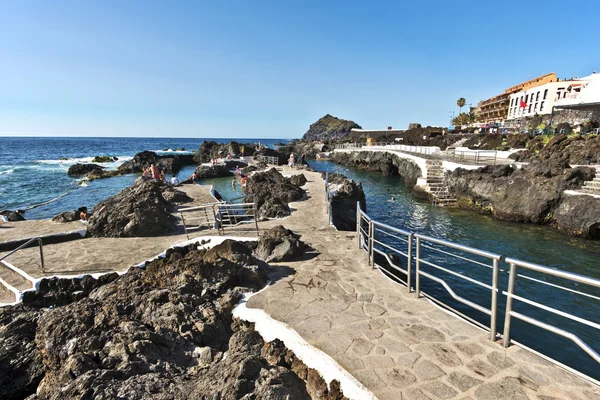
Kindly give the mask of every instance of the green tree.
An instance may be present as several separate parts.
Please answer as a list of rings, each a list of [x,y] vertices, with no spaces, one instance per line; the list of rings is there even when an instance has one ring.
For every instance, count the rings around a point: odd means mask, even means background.
[[[458,116],[453,119],[452,120],[452,124],[456,126],[468,125],[470,123],[470,119],[468,114],[464,113],[460,113]]]
[[[458,99],[456,104],[459,106],[459,116],[461,112],[462,114],[462,107],[465,106],[466,102],[465,98],[462,98],[462,97]]]
[[[474,123],[478,122],[479,118],[477,114],[473,111],[470,111],[468,115],[469,123]]]

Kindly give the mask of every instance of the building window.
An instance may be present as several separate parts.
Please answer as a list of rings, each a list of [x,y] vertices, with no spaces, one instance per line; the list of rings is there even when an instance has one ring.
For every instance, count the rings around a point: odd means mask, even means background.
[[[525,103],[529,102],[528,101],[529,95],[526,95],[525,98]]]
[[[538,103],[536,101],[534,108],[534,112],[537,112],[538,107]]]
[[[544,105],[545,103],[543,100],[540,105],[540,111],[541,113],[544,109]]]
[[[528,108],[528,113],[531,113],[532,105],[530,104]]]
[[[539,101],[540,94],[539,90],[536,95],[536,101]]]
[[[548,92],[548,90],[547,88],[544,92],[543,99],[544,100],[546,100]]]

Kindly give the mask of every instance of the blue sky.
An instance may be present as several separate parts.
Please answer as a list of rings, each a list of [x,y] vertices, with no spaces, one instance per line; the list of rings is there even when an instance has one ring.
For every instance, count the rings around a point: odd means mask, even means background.
[[[410,121],[434,125],[446,124],[459,96],[471,103],[496,95],[507,87],[551,71],[563,78],[587,75],[600,68],[598,21],[600,2],[575,0],[568,3],[553,1],[506,1],[499,3],[480,1],[359,2],[349,1],[138,1],[25,1],[0,1],[0,136],[147,136],[170,137],[255,137],[290,138],[302,136],[311,123],[327,113],[357,122],[365,128],[406,127]]]

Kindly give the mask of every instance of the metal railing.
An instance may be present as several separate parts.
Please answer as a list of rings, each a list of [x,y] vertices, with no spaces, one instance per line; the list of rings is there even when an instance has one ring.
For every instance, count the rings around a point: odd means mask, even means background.
[[[460,150],[453,148],[448,148],[446,151],[446,156],[450,159],[454,161],[468,162],[469,164],[482,165],[496,165],[497,159],[497,150]]]
[[[530,292],[530,296],[514,294],[517,281],[524,280],[540,284],[588,299],[600,300],[599,296],[547,281],[550,276],[561,278],[578,286],[583,284],[595,288],[600,288],[600,280],[523,261],[486,251],[390,226],[374,220],[361,210],[357,202],[357,227],[358,246],[367,252],[369,265],[379,269],[382,273],[406,286],[409,293],[415,292],[417,297],[423,296],[490,332],[489,339],[494,341],[501,336],[505,347],[517,342],[511,339],[511,322],[514,318],[570,340],[594,360],[600,364],[600,355],[578,335],[543,321],[513,310],[513,301],[517,301],[552,314],[600,331],[600,323],[583,318],[550,306],[551,299],[546,296],[545,301],[535,301],[530,298],[535,293],[539,296],[546,293],[540,292]],[[423,291],[421,282],[423,278],[436,282],[453,301],[489,316],[489,324],[484,324],[456,309],[430,293]],[[451,277],[454,282],[458,280],[464,281],[490,292],[489,308],[456,293],[445,277]],[[509,269],[500,269],[504,259],[510,268],[506,290],[501,290],[499,283],[500,272],[506,274]],[[517,273],[518,268],[536,272],[542,275],[539,279],[534,277]],[[499,333],[497,328],[501,310],[504,311],[504,322],[503,333]],[[506,306],[504,310],[499,306],[499,292],[506,297]],[[581,371],[577,374],[587,377]],[[382,267],[384,262],[388,264]]]
[[[29,246],[29,244],[30,244],[36,241],[38,242],[39,250],[40,254],[41,270],[43,272],[45,272],[45,265],[43,253],[43,247],[42,238],[38,237],[30,239],[29,240],[21,245],[15,249],[6,254],[0,258],[0,262],[4,260],[8,257],[22,249]]]
[[[510,265],[510,273],[507,291],[502,292],[507,298],[504,328],[503,343],[505,347],[508,347],[511,341],[510,336],[511,322],[513,317],[568,339],[574,343],[596,361],[600,364],[600,355],[575,334],[539,320],[514,311],[513,308],[513,300],[520,301],[534,307],[585,325],[600,331],[600,324],[571,314],[526,298],[515,294],[515,289],[517,278],[533,279],[531,277],[517,274],[517,268],[522,268],[528,270],[561,278],[574,282],[595,287],[600,289],[600,280],[531,263],[522,261],[512,258],[506,258],[506,262]],[[552,285],[556,288],[599,300],[600,298],[559,285]]]
[[[235,203],[234,201],[246,198],[242,197],[225,202],[218,202],[205,204],[198,206],[178,209],[187,239],[190,240],[189,232],[201,229],[207,227],[218,230],[219,235],[224,234],[226,227],[233,227],[254,222],[257,234],[259,230],[258,225],[256,202],[249,202]]]
[[[270,156],[259,155],[258,158],[259,160],[263,161],[268,164],[278,166],[279,164],[279,159],[278,157]]]
[[[433,155],[438,153],[441,151],[439,147],[431,146],[416,146],[399,144],[396,142],[383,142],[379,143],[376,143],[369,145],[362,143],[349,143],[337,144],[334,149],[359,149],[361,148],[378,149],[378,148],[392,150],[424,155]]]
[[[332,215],[332,211],[331,198],[332,198],[331,193],[329,186],[329,180],[328,182],[329,175],[328,171],[327,173],[326,171],[325,178],[325,191],[327,196],[328,210],[328,215],[329,225],[333,225]]]

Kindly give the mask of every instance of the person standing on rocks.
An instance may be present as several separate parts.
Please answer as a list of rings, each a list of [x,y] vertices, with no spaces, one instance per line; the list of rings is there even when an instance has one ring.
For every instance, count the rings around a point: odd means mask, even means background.
[[[294,169],[295,159],[294,155],[292,152],[289,158],[288,163],[291,169]]]
[[[154,179],[160,179],[160,170],[153,164],[152,163],[150,167],[151,173],[151,178]]]

